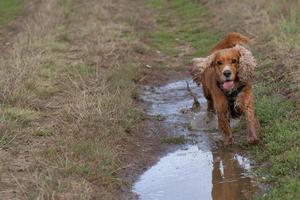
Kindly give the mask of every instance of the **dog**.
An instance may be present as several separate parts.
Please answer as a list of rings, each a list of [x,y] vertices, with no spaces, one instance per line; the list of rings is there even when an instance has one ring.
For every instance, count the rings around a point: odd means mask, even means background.
[[[237,118],[244,114],[246,119],[248,132],[247,138],[249,143],[256,143],[259,141],[258,132],[259,123],[255,116],[253,97],[252,82],[254,78],[254,72],[257,65],[252,53],[244,47],[250,42],[250,39],[242,34],[233,32],[228,35],[215,46],[212,49],[209,56],[205,58],[199,58],[193,59],[193,65],[194,67],[191,72],[193,79],[198,85],[202,84],[203,92],[207,102],[207,109],[208,113],[216,113],[218,118],[219,131],[223,133],[227,144],[232,144],[233,142],[232,132],[230,126],[230,118]]]

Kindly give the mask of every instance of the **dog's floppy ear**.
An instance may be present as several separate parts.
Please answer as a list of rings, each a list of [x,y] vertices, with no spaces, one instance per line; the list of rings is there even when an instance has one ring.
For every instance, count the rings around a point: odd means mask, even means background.
[[[198,85],[201,84],[201,78],[203,73],[205,69],[211,66],[213,66],[214,62],[214,55],[210,55],[210,56],[203,58],[194,58],[192,61],[192,65],[193,67],[190,73],[191,73],[193,79]]]
[[[251,51],[240,45],[237,45],[233,48],[236,48],[239,52],[240,53],[239,66],[238,76],[240,80],[240,81],[245,82],[253,81],[253,80],[255,76],[255,70],[257,66],[257,63],[251,52]]]

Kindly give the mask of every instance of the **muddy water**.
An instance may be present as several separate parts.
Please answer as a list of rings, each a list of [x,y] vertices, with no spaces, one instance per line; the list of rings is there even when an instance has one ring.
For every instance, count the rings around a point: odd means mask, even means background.
[[[199,113],[187,112],[193,102],[186,89],[186,80],[181,80],[159,87],[145,87],[144,91],[143,98],[149,105],[148,113],[161,119],[161,125],[166,127],[169,131],[170,136],[184,135],[188,140],[187,144],[179,149],[164,156],[153,166],[146,171],[138,180],[134,185],[133,191],[138,194],[140,200],[203,200],[207,199],[222,200],[231,200],[250,199],[254,192],[258,190],[256,183],[250,176],[251,166],[249,159],[236,149],[223,147],[219,145],[221,138],[216,130],[217,126],[216,118],[208,120],[204,108]],[[201,89],[195,85],[192,81],[188,80],[192,91],[196,93],[202,105],[206,104]],[[233,126],[239,122],[232,122]]]

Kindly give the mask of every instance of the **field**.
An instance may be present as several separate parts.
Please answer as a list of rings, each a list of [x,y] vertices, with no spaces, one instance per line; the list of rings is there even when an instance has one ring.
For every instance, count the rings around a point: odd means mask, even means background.
[[[149,119],[143,112],[143,108],[138,105],[141,85],[148,82],[159,84],[170,75],[183,73],[192,58],[205,56],[216,42],[230,31],[237,31],[255,38],[251,48],[258,59],[259,65],[254,88],[255,92],[256,112],[262,126],[262,142],[254,147],[242,142],[241,147],[250,152],[255,163],[260,166],[255,172],[261,182],[268,186],[261,194],[256,194],[255,199],[298,199],[300,192],[300,159],[299,155],[300,131],[299,69],[300,27],[299,3],[295,1],[282,2],[278,0],[242,2],[236,0],[230,1],[158,0],[139,1],[135,0],[57,0],[53,1],[13,0],[0,2],[1,55],[0,70],[0,158],[0,196],[6,199],[125,199],[134,196],[130,191],[132,183],[142,171],[157,159],[158,151],[163,150],[169,143],[185,143],[184,138],[149,137]],[[145,65],[150,65],[151,73]]]

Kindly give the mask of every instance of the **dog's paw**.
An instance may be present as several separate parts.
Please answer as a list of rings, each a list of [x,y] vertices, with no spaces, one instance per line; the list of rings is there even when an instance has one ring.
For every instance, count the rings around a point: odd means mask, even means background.
[[[234,142],[233,137],[229,137],[225,138],[225,145],[232,145]]]
[[[248,143],[252,144],[256,144],[259,143],[259,138],[255,135],[252,135],[248,136],[247,140],[248,138]]]

